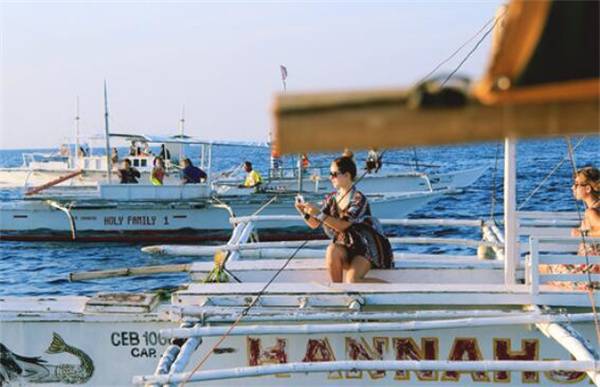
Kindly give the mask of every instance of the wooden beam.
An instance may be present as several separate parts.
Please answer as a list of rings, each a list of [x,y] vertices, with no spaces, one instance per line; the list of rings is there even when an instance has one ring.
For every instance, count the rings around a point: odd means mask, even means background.
[[[502,105],[484,106],[476,102],[470,102],[463,108],[436,108],[412,110],[405,105],[411,91],[404,89],[393,90],[297,95],[281,95],[276,98],[274,111],[276,123],[275,130],[279,151],[286,153],[336,151],[346,148],[357,149],[423,146],[504,140],[509,137],[528,138],[597,132],[600,126],[600,119],[598,94],[591,98],[573,101],[545,101],[540,103],[518,104],[507,103]]]

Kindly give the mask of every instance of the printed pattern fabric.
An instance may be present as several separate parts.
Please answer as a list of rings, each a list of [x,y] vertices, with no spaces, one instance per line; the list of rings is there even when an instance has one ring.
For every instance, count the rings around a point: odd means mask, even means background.
[[[365,196],[359,191],[354,190],[350,201],[345,209],[341,210],[337,204],[335,192],[327,195],[322,204],[322,212],[326,215],[339,219],[348,221],[353,224],[343,232],[338,232],[324,225],[322,225],[327,235],[335,242],[345,246],[348,252],[348,256],[350,260],[354,257],[359,255],[364,257],[369,260],[374,268],[386,269],[391,268],[393,261],[393,254],[390,243],[385,236],[382,228],[377,219],[372,216],[369,204]]]
[[[600,274],[600,265],[590,264],[565,264],[561,265],[548,265],[548,274]],[[598,238],[588,237],[585,244],[584,243],[580,244],[577,255],[580,256],[590,256],[588,257],[600,256],[600,243],[598,242]],[[585,290],[587,289],[589,282],[571,282],[573,283],[556,281],[548,283],[550,284],[562,287],[567,287],[572,289]],[[595,289],[600,286],[600,282],[591,282]],[[592,208],[599,209],[600,205],[596,205]]]

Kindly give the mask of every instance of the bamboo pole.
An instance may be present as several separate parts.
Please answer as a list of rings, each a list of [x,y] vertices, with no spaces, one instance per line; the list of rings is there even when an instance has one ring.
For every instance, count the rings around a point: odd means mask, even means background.
[[[69,273],[68,276],[69,281],[80,281],[94,279],[113,278],[118,277],[142,275],[187,272],[191,270],[192,264],[175,264],[173,265],[166,265],[148,266],[129,268],[113,269],[109,270],[91,271],[73,273]]]
[[[291,373],[309,373],[347,371],[370,371],[374,370],[397,371],[440,371],[473,372],[481,371],[486,372],[506,371],[511,372],[518,372],[529,371],[533,372],[566,371],[588,372],[600,369],[600,362],[594,361],[569,361],[565,360],[557,361],[507,361],[501,360],[485,361],[413,360],[362,360],[360,361],[337,361],[275,364],[247,367],[235,367],[228,369],[207,370],[191,374],[187,372],[183,373],[157,376],[134,376],[131,382],[135,385],[143,385],[147,383],[156,383],[161,384],[205,381],[244,378]]]

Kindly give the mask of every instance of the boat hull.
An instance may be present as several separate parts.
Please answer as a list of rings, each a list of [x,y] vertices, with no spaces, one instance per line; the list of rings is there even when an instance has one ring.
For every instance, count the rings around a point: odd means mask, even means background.
[[[272,197],[267,194],[249,197],[222,198],[222,202],[228,205],[232,212],[210,200],[181,202],[159,201],[150,202],[88,201],[82,202],[63,200],[62,204],[71,216],[46,201],[34,200],[5,204],[0,207],[1,240],[33,241],[40,240],[112,241],[185,242],[212,240],[223,240],[228,237],[233,227],[229,220],[230,216],[249,216],[254,214]],[[371,201],[373,213],[380,218],[401,218],[439,196],[443,193],[427,193],[375,198]],[[261,230],[294,228],[290,234],[306,234],[308,230],[299,216],[296,221],[276,222],[265,222],[257,225]],[[261,211],[261,215],[299,215],[289,199],[273,202]]]
[[[99,313],[91,314],[81,311],[85,298],[74,301],[68,298],[57,298],[50,300],[9,298],[0,302],[0,319],[1,343],[6,355],[19,355],[29,358],[18,362],[21,367],[32,372],[28,376],[15,374],[6,369],[6,364],[0,364],[1,374],[11,382],[32,382],[53,385],[73,384],[86,385],[129,385],[135,375],[152,375],[169,341],[158,333],[162,329],[179,327],[178,323],[169,321],[162,313]],[[337,361],[400,360],[469,360],[474,361],[497,360],[570,360],[569,355],[562,347],[539,332],[524,325],[498,327],[466,327],[458,329],[435,329],[422,331],[316,334],[253,334],[228,337],[202,367],[202,371],[229,369],[276,364]],[[281,374],[243,379],[243,385],[305,385],[324,386],[389,384],[416,385],[473,385],[484,386],[499,383],[514,385],[558,385],[563,384],[590,385],[586,374],[581,372],[476,372],[430,371],[348,371]],[[198,349],[192,356],[186,371],[191,370],[215,343],[219,336],[204,337]],[[57,353],[49,351],[55,335],[76,351]],[[572,324],[585,337],[595,337],[593,323]],[[25,306],[33,303],[46,306],[48,311],[20,311],[14,304]],[[70,383],[55,369],[68,366],[77,371]],[[237,381],[225,380],[210,380],[209,385],[231,385]],[[42,374],[43,367],[32,363],[34,358],[39,356],[48,372]],[[48,307],[48,303],[61,304],[60,308]],[[298,327],[311,321],[297,321]],[[219,326],[209,323],[204,326]],[[335,320],[330,323],[344,323]]]

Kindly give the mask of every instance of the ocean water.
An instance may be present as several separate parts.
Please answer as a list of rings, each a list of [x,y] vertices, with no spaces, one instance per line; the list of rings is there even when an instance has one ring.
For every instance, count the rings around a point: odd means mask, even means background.
[[[87,295],[103,291],[145,291],[178,286],[187,280],[187,274],[171,274],[69,282],[67,277],[70,272],[193,262],[195,258],[185,257],[159,256],[143,254],[140,250],[143,245],[133,244],[0,242],[0,296]],[[489,171],[474,184],[459,194],[446,195],[411,214],[410,218],[490,218],[493,192],[495,196],[494,212],[496,219],[501,220],[503,195],[503,160],[504,148],[502,143],[485,143],[471,145],[419,148],[416,152],[412,149],[390,150],[384,154],[384,169],[414,169],[415,155],[419,165],[436,164],[435,168],[419,168],[426,171],[446,172],[468,168],[485,163],[491,165]],[[517,146],[517,206],[523,210],[574,211],[577,205],[571,195],[572,170],[568,158],[525,205],[523,203],[554,167],[567,156],[566,139],[559,138],[548,140],[531,140],[519,142]],[[269,151],[263,148],[224,147],[214,150],[214,171],[237,167],[244,160],[251,160],[256,168],[265,175],[269,166]],[[411,228],[397,227],[387,231],[402,236],[411,235],[466,238],[472,236],[472,228]],[[577,167],[600,164],[600,142],[597,136],[593,138],[585,138],[574,153]],[[473,251],[463,247],[421,246],[402,247],[403,251],[420,252],[432,254],[443,252],[465,254]],[[14,167],[22,164],[22,153],[32,150],[0,150],[0,167]],[[335,154],[310,155],[311,163],[328,165]],[[0,200],[17,199],[23,193],[19,190],[0,190]],[[200,149],[192,147],[186,152],[195,160],[199,158]],[[365,158],[365,153],[356,153],[358,164]],[[572,138],[572,144],[577,144],[580,138]],[[120,148],[120,154],[126,153],[125,148]]]

